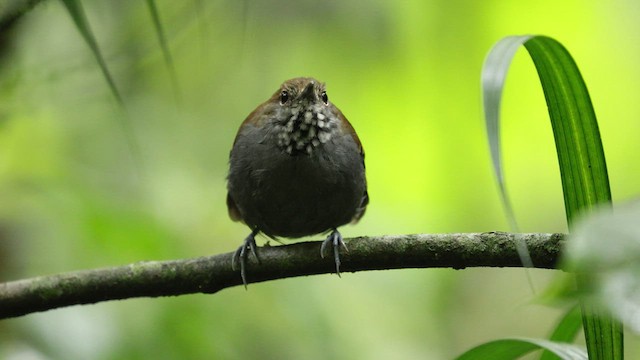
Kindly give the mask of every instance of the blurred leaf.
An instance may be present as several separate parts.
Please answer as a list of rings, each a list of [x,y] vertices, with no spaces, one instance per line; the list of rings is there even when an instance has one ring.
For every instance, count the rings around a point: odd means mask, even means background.
[[[502,166],[499,135],[500,135],[499,123],[502,94],[507,73],[509,67],[514,55],[521,45],[531,38],[531,36],[521,36],[517,37],[508,37],[495,44],[487,56],[483,68],[481,76],[481,80],[483,100],[483,107],[491,155],[496,176],[502,198],[504,202],[508,217],[513,227],[517,227],[515,224],[515,217],[506,191]]]
[[[482,77],[486,120],[494,168],[500,184],[504,203],[509,206],[504,188],[499,149],[499,115],[500,98],[508,66],[519,45],[523,44],[528,51],[537,69],[545,96],[551,120],[559,162],[567,219],[570,227],[578,214],[599,204],[611,202],[611,197],[605,159],[596,118],[586,86],[574,61],[566,49],[554,39],[542,36],[514,36],[505,38],[496,44],[489,54],[485,63]],[[583,302],[582,307],[583,324],[588,351],[593,359],[622,357],[623,341],[621,325],[611,319],[609,315]],[[588,279],[578,275],[578,287],[583,288],[588,286]],[[507,210],[513,218],[512,209],[507,206]]]
[[[481,75],[481,80],[483,99],[483,107],[491,155],[495,173],[508,222],[512,231],[520,232],[511,203],[507,193],[501,159],[499,126],[501,99],[507,72],[514,55],[521,45],[531,38],[531,36],[506,37],[493,46],[486,58]],[[524,242],[518,240],[517,247],[523,266],[528,267],[533,267],[532,260]]]
[[[567,246],[567,260],[569,268],[593,280],[592,287],[586,289],[595,299],[599,304],[603,304],[621,321],[636,333],[640,333],[640,221],[640,200],[616,209],[614,214],[609,208],[603,209],[596,213],[583,219],[576,224]]]
[[[90,48],[109,86],[112,93],[120,106],[124,104],[121,96],[113,79],[100,50],[94,35],[91,29],[87,18],[81,3],[79,0],[62,0],[62,2],[65,6],[78,30],[87,44]]]
[[[533,351],[544,349],[552,353],[562,360],[569,360],[588,359],[586,352],[582,349],[574,345],[565,343],[554,342],[541,339],[516,338],[505,339],[488,342],[471,349],[460,356],[455,360],[484,360],[488,359],[497,360],[511,360],[520,357]]]
[[[549,339],[554,342],[560,342],[569,343],[573,342],[580,329],[582,328],[582,322],[580,308],[579,306],[575,306],[570,309],[560,321],[554,330]],[[558,356],[549,351],[545,350],[539,360],[551,360],[558,359]]]
[[[123,116],[118,116],[132,154],[139,164],[140,158],[138,146],[125,108],[123,99],[109,70],[92,31],[80,0],[61,0],[65,6],[78,30],[87,44],[90,48],[105,78],[112,93],[118,104],[123,111]]]
[[[178,84],[177,77],[171,54],[167,43],[166,36],[162,24],[155,0],[147,0],[147,4],[149,9],[150,14],[152,18],[154,26],[167,68],[169,72],[176,101],[179,101],[180,97],[180,93]]]

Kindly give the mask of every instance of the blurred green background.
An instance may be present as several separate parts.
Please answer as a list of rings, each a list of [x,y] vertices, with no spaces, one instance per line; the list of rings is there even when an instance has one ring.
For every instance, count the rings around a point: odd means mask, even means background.
[[[513,34],[545,34],[560,40],[574,56],[591,91],[607,157],[614,202],[640,194],[640,101],[640,3],[633,1],[345,1],[156,1],[175,67],[177,89],[172,84],[145,1],[83,1],[88,19],[124,100],[128,117],[120,110],[88,48],[60,1],[44,1],[26,14],[12,31],[3,33],[0,61],[0,281],[141,261],[195,257],[235,250],[249,229],[228,219],[225,203],[227,158],[237,127],[255,106],[268,98],[286,78],[309,75],[326,82],[329,96],[356,128],[365,148],[371,204],[359,225],[343,227],[344,236],[508,230],[492,173],[482,118],[479,79],[484,56],[498,39]],[[565,309],[540,298],[561,273],[532,269],[533,291],[523,269],[426,269],[369,272],[290,279],[223,290],[218,294],[130,300],[63,309],[0,322],[0,359],[235,359],[258,358],[323,359],[448,359],[482,342],[509,336],[545,337]],[[532,64],[523,50],[515,59],[505,89],[502,134],[507,184],[523,232],[565,232],[566,228],[556,156],[544,99]],[[136,157],[130,150],[122,123],[127,122],[140,149]],[[637,339],[627,336],[627,355],[632,359],[640,353]]]

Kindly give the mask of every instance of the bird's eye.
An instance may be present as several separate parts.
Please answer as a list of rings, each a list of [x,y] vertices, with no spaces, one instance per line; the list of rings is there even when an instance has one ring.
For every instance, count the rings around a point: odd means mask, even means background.
[[[328,96],[326,92],[327,91],[323,91],[321,94],[321,98],[324,103],[327,104],[328,104]]]
[[[280,102],[281,104],[285,104],[288,100],[289,99],[289,95],[288,91],[284,90],[280,93]]]

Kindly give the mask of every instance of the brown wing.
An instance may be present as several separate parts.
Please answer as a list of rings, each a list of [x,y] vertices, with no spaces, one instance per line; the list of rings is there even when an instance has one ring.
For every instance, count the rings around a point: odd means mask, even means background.
[[[341,123],[345,132],[351,135],[353,139],[357,145],[362,159],[363,167],[364,168],[366,167],[364,161],[365,155],[363,147],[353,127],[339,109],[334,106],[336,113],[340,116],[343,121]],[[367,206],[369,202],[369,199],[366,182],[366,176],[365,179],[365,190],[360,203],[352,219],[352,223],[358,222],[360,218],[364,215]]]
[[[360,206],[356,209],[356,212],[351,222],[353,224],[357,223],[364,214],[366,210],[366,206],[368,205],[369,201],[368,193],[366,188],[362,198]]]
[[[235,202],[229,193],[228,192],[226,201],[228,209],[229,217],[234,221],[243,221],[242,217],[238,208]]]
[[[271,98],[259,106],[247,116],[237,131],[236,136],[234,140],[233,145],[235,145],[239,136],[242,131],[243,127],[248,124],[256,125],[260,125],[263,120],[270,114],[270,110],[268,109],[269,103],[273,101],[273,99],[277,99],[279,92],[275,92]],[[229,217],[234,221],[244,221],[237,206],[232,196],[228,193],[226,201],[228,209]]]

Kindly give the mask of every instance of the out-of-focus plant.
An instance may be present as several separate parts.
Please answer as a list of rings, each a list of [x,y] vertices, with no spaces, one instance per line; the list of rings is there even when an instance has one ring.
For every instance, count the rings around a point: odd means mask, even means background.
[[[513,36],[505,38],[496,44],[487,57],[482,75],[485,116],[494,168],[505,207],[512,226],[515,222],[505,187],[500,155],[499,130],[500,105],[504,83],[511,60],[521,44],[527,49],[536,67],[545,96],[555,139],[561,175],[567,221],[571,228],[580,213],[590,212],[597,205],[610,203],[611,196],[605,158],[596,118],[586,86],[577,66],[567,50],[556,40],[543,36]],[[608,312],[582,299],[581,306],[583,326],[590,359],[621,359],[623,355],[623,339],[621,323],[611,318]],[[563,359],[586,358],[586,354],[575,353],[573,346],[557,344],[549,347],[546,342],[498,341],[476,347],[463,355],[459,359],[482,358],[486,352],[495,351],[494,359],[512,357],[498,357],[507,349],[516,346],[525,353],[537,349],[544,349]],[[584,289],[592,285],[592,279],[581,272],[577,272],[578,289]],[[520,250],[524,265],[530,261],[526,248],[521,245]],[[603,238],[597,238],[602,246],[612,246]],[[571,340],[570,333],[554,340]],[[545,352],[544,358],[553,356]],[[563,332],[557,330],[554,335]]]

